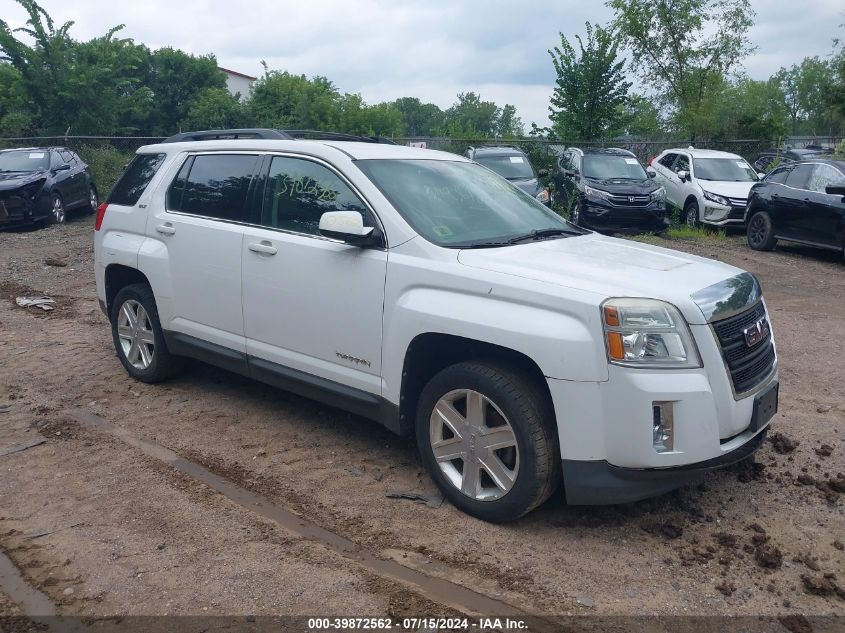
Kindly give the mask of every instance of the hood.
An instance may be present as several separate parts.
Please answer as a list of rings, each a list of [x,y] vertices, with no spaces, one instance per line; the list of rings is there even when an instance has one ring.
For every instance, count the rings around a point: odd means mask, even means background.
[[[625,195],[647,195],[656,190],[661,186],[652,179],[648,178],[640,180],[617,179],[613,178],[609,179],[603,179],[583,178],[584,184],[594,187],[612,194]]]
[[[509,182],[523,191],[534,197],[540,192],[541,188],[538,179],[534,178],[529,179],[519,179],[509,180]]]
[[[751,187],[758,181],[743,182],[696,180],[702,190],[728,197],[748,199]]]
[[[45,172],[40,171],[36,172],[0,172],[0,191],[10,191],[45,178]]]
[[[582,236],[547,240],[499,248],[461,250],[457,260],[464,265],[593,293],[597,295],[597,303],[611,297],[642,297],[664,300],[678,307],[690,323],[706,324],[705,316],[691,295],[745,272],[740,269],[715,261],[633,241],[606,237],[595,233]]]

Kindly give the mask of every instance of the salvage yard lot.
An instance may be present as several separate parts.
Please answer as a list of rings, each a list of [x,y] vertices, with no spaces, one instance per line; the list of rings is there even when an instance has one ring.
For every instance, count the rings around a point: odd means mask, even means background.
[[[619,507],[574,508],[563,505],[560,492],[550,502],[513,525],[484,524],[437,500],[437,491],[420,464],[412,439],[395,438],[376,424],[198,363],[180,377],[155,387],[130,380],[115,355],[107,322],[98,308],[94,289],[91,219],[83,218],[39,231],[0,234],[0,450],[44,438],[47,442],[0,458],[0,547],[33,586],[45,592],[62,612],[93,616],[119,614],[314,614],[425,615],[473,611],[476,598],[447,593],[432,578],[444,579],[528,614],[724,614],[728,615],[845,614],[845,401],[845,267],[837,255],[784,245],[774,253],[751,252],[740,235],[713,241],[665,241],[665,245],[746,268],[761,278],[780,354],[781,402],[770,436],[754,461],[711,474],[702,483],[656,499]],[[58,301],[53,312],[15,306],[14,297],[47,294]],[[232,482],[227,496],[198,480],[196,464]],[[247,493],[261,494],[264,512],[244,508]],[[386,495],[398,491],[430,497],[429,505]],[[190,461],[190,467],[173,468],[163,447]],[[399,583],[391,570],[400,566],[420,572]],[[15,612],[9,596],[0,595],[0,615]],[[305,519],[285,524],[286,510]],[[365,560],[398,562],[392,569]]]

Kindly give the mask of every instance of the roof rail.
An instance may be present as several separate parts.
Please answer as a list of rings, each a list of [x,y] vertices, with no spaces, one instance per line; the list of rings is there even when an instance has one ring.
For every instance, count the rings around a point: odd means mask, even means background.
[[[349,141],[388,144],[396,144],[393,140],[379,136],[372,136],[354,135],[345,133],[315,130],[282,130],[282,132],[288,135],[292,138],[299,139],[322,140]]]
[[[292,140],[294,137],[289,134],[279,130],[263,128],[244,128],[242,129],[228,129],[197,131],[180,133],[169,137],[162,141],[162,143],[172,143],[188,141],[244,139]]]

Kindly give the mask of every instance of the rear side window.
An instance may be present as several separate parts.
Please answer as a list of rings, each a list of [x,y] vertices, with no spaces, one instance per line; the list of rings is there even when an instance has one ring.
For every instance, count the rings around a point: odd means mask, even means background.
[[[794,168],[786,179],[786,185],[797,189],[807,189],[809,179],[813,169],[813,164],[800,164]]]
[[[126,169],[112,190],[107,200],[107,204],[133,206],[137,203],[144,191],[163,162],[166,155],[162,154],[140,154],[136,156]]]
[[[248,190],[258,157],[254,155],[231,154],[197,155],[188,159],[174,180],[168,192],[167,201],[168,210],[230,221],[244,221]]]

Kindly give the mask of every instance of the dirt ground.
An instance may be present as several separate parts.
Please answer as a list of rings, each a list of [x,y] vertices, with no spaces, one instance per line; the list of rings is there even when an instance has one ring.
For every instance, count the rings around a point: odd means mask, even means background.
[[[772,254],[750,251],[739,235],[725,241],[667,242],[667,246],[722,260],[755,272],[763,283],[780,355],[781,402],[769,439],[753,461],[709,475],[703,482],[653,500],[617,507],[569,508],[557,497],[513,525],[487,525],[441,503],[419,461],[413,441],[394,437],[376,424],[198,363],[177,379],[152,387],[129,379],[115,355],[107,322],[96,304],[90,216],[62,226],[0,235],[0,544],[30,586],[43,591],[62,613],[89,616],[188,614],[403,615],[470,613],[490,604],[528,614],[845,616],[845,397],[845,264],[835,255],[785,245]],[[15,296],[43,294],[56,298],[58,307],[50,313],[14,305]],[[385,496],[399,490],[434,496],[430,505]],[[0,593],[0,614],[19,614],[16,597]],[[217,485],[194,475],[198,465],[227,482]],[[36,439],[45,443],[7,455],[4,450]]]

